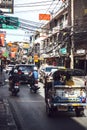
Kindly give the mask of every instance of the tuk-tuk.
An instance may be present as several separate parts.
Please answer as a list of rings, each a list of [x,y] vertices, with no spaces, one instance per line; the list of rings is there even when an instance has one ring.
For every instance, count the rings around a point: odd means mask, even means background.
[[[87,89],[85,76],[83,72],[81,74],[80,70],[68,69],[62,69],[55,71],[53,74],[51,78],[50,77],[47,77],[45,79],[45,96],[46,108],[46,112],[48,116],[52,116],[55,112],[61,112],[59,111],[68,112],[75,112],[76,114],[76,116],[80,116],[84,115],[84,109],[86,108],[87,104]],[[50,78],[50,80],[48,79]],[[69,83],[68,81],[69,79]]]

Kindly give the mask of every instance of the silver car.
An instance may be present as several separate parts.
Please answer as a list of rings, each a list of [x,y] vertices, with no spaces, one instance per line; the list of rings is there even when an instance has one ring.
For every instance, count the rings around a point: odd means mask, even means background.
[[[53,66],[49,65],[50,66],[44,66],[40,67],[39,72],[39,81],[42,81],[40,82],[45,83],[45,78],[47,75],[48,77],[51,72],[51,70],[55,69],[59,69],[58,68],[57,66]]]

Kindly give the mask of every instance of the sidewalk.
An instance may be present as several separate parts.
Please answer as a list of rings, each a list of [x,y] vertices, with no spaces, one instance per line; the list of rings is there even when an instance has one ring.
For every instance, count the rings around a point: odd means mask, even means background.
[[[17,126],[16,125],[12,114],[7,100],[8,99],[4,99],[0,98],[0,130],[17,130]]]
[[[17,130],[17,126],[16,125],[12,114],[10,108],[9,104],[7,99],[3,98],[0,96],[0,130]],[[4,78],[5,76],[3,71],[2,75],[0,72],[0,86],[2,86],[4,82]]]
[[[3,70],[2,74],[0,71],[0,86],[3,85],[4,85],[5,81],[5,72]]]

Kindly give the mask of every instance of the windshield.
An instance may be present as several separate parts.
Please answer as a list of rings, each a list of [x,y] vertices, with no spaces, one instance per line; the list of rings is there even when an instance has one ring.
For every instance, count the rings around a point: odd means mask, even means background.
[[[46,72],[51,72],[51,70],[54,71],[52,70],[57,70],[57,68],[51,67],[46,67]]]
[[[67,70],[67,73],[68,71],[70,75],[73,76],[85,76],[86,75],[84,71],[80,70],[73,69],[71,70]]]
[[[17,68],[23,72],[29,72],[33,70],[34,66],[19,66],[21,67]]]
[[[57,75],[62,75],[66,76],[68,74],[71,76],[85,76],[86,74],[83,70],[75,69],[62,69],[55,71],[53,74],[54,79]]]

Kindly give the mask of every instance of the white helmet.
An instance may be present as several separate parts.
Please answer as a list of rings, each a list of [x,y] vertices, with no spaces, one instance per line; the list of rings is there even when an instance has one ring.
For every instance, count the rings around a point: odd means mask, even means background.
[[[18,70],[16,69],[15,68],[14,73],[18,73]]]
[[[35,68],[33,69],[37,71],[38,70],[37,67],[33,67]]]

